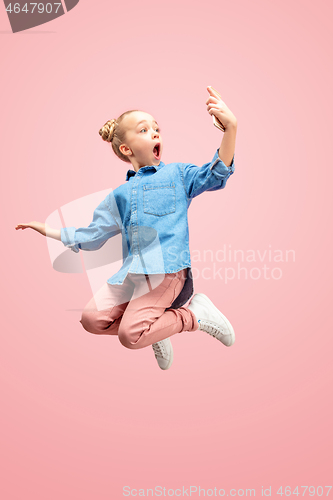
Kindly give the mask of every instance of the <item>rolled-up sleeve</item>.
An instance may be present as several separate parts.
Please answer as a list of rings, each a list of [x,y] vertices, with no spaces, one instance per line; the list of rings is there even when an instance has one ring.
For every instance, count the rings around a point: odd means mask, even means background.
[[[66,227],[61,229],[61,240],[64,245],[76,253],[80,250],[97,250],[103,246],[109,238],[121,232],[118,222],[110,209],[108,197],[100,203],[93,213],[93,219],[89,226],[77,228],[73,227]]]
[[[235,169],[234,162],[234,155],[230,166],[226,166],[224,162],[219,158],[218,154],[219,150],[217,150],[211,162],[207,163],[200,167],[190,164],[184,164],[183,169],[183,177],[185,190],[189,199],[193,198],[205,191],[214,191],[224,188],[228,179],[233,173]]]

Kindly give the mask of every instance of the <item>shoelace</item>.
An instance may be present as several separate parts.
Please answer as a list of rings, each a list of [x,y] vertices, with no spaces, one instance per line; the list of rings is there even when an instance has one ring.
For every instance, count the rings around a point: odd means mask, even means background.
[[[199,325],[201,330],[203,330],[207,333],[215,338],[216,338],[217,335],[223,333],[218,327],[215,327],[210,323],[200,320]]]
[[[164,353],[164,347],[162,342],[159,342],[152,344],[152,347],[154,351],[155,356],[158,356],[163,357]]]

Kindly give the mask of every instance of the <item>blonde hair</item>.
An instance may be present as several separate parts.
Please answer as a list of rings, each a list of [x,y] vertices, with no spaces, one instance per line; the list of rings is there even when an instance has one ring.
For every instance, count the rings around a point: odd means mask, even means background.
[[[99,133],[104,141],[111,142],[112,148],[115,154],[122,160],[126,162],[130,162],[129,158],[121,153],[119,149],[120,145],[124,143],[126,130],[122,125],[123,120],[125,116],[129,114],[138,111],[136,110],[131,110],[125,112],[116,119],[108,120],[99,131]]]

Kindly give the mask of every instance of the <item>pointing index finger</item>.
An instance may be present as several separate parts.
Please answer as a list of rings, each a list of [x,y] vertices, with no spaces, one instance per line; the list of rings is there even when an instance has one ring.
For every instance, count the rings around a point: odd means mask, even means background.
[[[211,86],[208,86],[208,90],[210,91],[214,91],[212,92],[216,94],[214,95],[217,95],[221,100],[221,96],[218,91]]]

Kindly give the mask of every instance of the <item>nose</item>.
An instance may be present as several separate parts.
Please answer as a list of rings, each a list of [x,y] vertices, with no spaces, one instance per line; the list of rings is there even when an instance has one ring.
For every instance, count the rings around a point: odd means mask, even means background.
[[[159,132],[158,132],[155,130],[153,130],[153,138],[158,138],[159,136]]]

